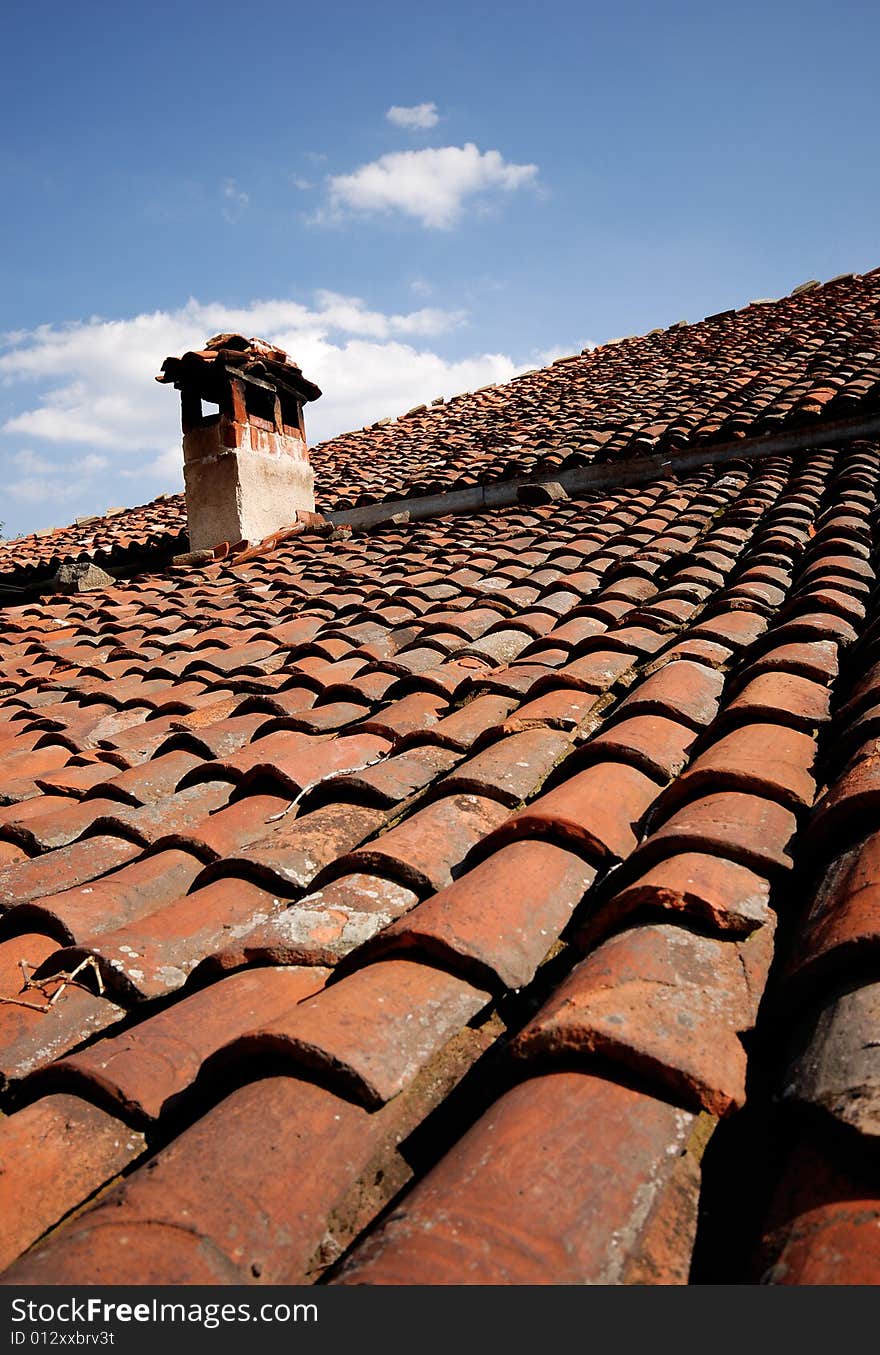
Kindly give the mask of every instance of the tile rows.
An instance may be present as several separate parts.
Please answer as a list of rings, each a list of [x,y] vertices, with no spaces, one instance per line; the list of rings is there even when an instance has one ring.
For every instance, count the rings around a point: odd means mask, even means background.
[[[63,563],[98,561],[109,567],[158,552],[167,556],[186,549],[186,518],[183,494],[170,495],[166,494],[144,505],[126,509],[112,509],[103,515],[85,518],[68,527],[47,530],[13,541],[0,542],[0,584],[19,586],[47,576],[55,566]]]
[[[788,1037],[780,1049],[779,1093],[785,1119],[787,1149],[770,1206],[758,1259],[764,1282],[782,1284],[877,1283],[880,1261],[876,1237],[880,1220],[877,1142],[880,1086],[877,1047],[878,979],[877,960],[880,839],[877,830],[877,808],[880,803],[877,714],[880,707],[877,617],[870,614],[849,662],[849,681],[833,717],[825,762],[824,787],[809,822],[800,878],[800,900],[779,984],[785,1016],[779,1023]],[[844,560],[836,562],[835,590],[841,602],[864,599],[867,576],[845,568]],[[861,516],[865,506],[853,501],[851,513]]]
[[[701,321],[607,344],[501,385],[414,410],[401,418],[333,439],[313,451],[319,498],[336,508],[533,474],[547,474],[592,462],[625,459],[786,430],[823,418],[840,419],[876,407],[880,386],[880,270],[798,292],[773,304],[757,303]]]
[[[802,289],[772,304],[756,303],[703,320],[607,344],[522,375],[505,384],[459,395],[332,439],[312,449],[318,507],[324,511],[441,492],[503,479],[543,475],[595,462],[624,460],[798,428],[826,419],[839,420],[880,410],[880,270]],[[183,549],[186,520],[182,494],[120,514],[0,546],[0,577],[30,575],[54,561],[94,558],[115,562],[151,549]]]
[[[339,539],[302,538],[240,564],[169,570],[98,594],[8,609],[0,654],[0,1069],[8,1282],[488,1283],[687,1281],[696,1226],[701,1154],[716,1124],[745,1103],[748,1047],[773,956],[777,913],[791,915],[791,878],[820,775],[827,781],[805,840],[839,845],[871,811],[873,537],[879,449],[865,444],[735,465],[588,499]],[[800,970],[828,974],[852,940],[826,928],[805,941]]]

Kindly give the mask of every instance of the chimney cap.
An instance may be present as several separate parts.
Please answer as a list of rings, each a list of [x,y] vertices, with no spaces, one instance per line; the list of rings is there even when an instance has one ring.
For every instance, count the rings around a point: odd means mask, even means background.
[[[214,388],[220,378],[244,377],[262,384],[281,385],[293,390],[303,403],[316,400],[322,393],[319,387],[305,378],[298,365],[280,348],[258,338],[246,338],[240,334],[224,333],[210,339],[203,350],[191,350],[178,357],[166,357],[156,381],[165,384],[172,384],[179,389],[185,385],[198,391]]]

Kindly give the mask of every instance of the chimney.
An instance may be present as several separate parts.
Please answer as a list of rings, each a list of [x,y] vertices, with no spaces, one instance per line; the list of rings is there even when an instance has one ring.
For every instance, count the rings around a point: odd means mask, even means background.
[[[321,396],[321,390],[303,377],[299,368],[282,350],[263,341],[234,334],[221,334],[209,340],[203,350],[165,359],[158,382],[173,384],[181,393],[185,487],[190,549],[209,549],[225,541],[258,541],[295,523],[298,510],[314,511],[314,477],[306,446],[303,413],[304,404]]]

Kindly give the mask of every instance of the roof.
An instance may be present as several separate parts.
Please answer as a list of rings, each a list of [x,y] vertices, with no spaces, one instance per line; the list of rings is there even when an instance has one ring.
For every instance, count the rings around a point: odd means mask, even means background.
[[[98,592],[7,606],[0,638],[0,1141],[4,1284],[483,1283],[877,1283],[875,900],[880,876],[876,542],[880,442],[868,437],[828,443],[820,420],[798,451],[748,456],[569,497],[352,533],[307,531],[202,567],[158,567]],[[872,298],[877,279],[838,286]]]
[[[805,283],[778,301],[754,301],[743,308],[602,345],[501,384],[421,407],[311,448],[319,509],[337,511],[508,480],[553,475],[585,465],[620,462],[762,436],[815,423],[833,422],[880,410],[880,268],[864,275],[846,275],[826,283]],[[0,545],[0,582],[48,570],[63,561],[92,559],[113,564],[163,546],[169,556],[182,548],[187,522],[183,495],[164,495],[109,524],[98,519]],[[219,335],[211,343],[234,342],[238,347],[223,352],[247,367],[251,359],[242,336]],[[201,356],[209,367],[222,349],[208,347]]]

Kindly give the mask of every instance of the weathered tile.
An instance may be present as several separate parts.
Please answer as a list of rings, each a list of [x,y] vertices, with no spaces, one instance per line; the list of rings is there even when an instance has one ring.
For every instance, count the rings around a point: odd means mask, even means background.
[[[739,1036],[753,1027],[772,957],[773,925],[766,925],[744,941],[710,939],[677,926],[643,925],[612,937],[582,961],[516,1039],[512,1049],[517,1056],[538,1064],[548,1059],[596,1056],[618,1063],[669,1088],[674,1098],[716,1116],[725,1116],[745,1102],[746,1055]]]
[[[689,1112],[607,1081],[573,1072],[558,1072],[527,1081],[504,1095],[394,1210],[384,1224],[356,1248],[336,1283],[352,1284],[555,1284],[686,1283],[696,1225],[698,1185],[697,1121]]]

